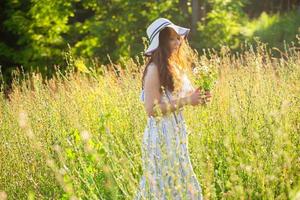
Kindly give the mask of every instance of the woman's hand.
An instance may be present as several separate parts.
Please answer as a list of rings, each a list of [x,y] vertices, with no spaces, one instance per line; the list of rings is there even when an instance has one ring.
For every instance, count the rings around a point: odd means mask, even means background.
[[[208,89],[206,92],[205,90],[204,97],[204,103],[207,103],[211,101],[211,97],[212,97],[211,93]]]
[[[202,95],[202,92],[200,88],[197,88],[197,89],[193,91],[193,92],[189,97],[189,104],[193,106],[195,106],[199,104],[204,104],[210,101],[211,99],[211,95],[210,91],[205,91],[204,95]]]

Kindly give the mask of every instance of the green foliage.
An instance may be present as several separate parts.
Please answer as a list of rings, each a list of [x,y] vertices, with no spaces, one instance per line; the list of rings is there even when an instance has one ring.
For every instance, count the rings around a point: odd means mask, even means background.
[[[252,42],[251,38],[256,37],[262,41],[267,43],[271,47],[277,47],[280,49],[284,49],[284,45],[283,40],[287,43],[289,43],[296,40],[296,35],[300,33],[300,22],[299,20],[300,16],[300,12],[294,10],[294,11],[280,15],[279,13],[273,14],[268,14],[264,12],[260,15],[258,19],[253,20],[248,23],[243,30],[244,30],[244,35]]]
[[[184,19],[179,15],[180,11],[177,6],[173,6],[178,1],[165,1],[161,2],[151,1],[140,2],[132,0],[111,1],[104,3],[100,1],[92,0],[79,1],[77,0],[32,1],[18,1],[6,0],[6,7],[5,20],[2,22],[7,34],[12,34],[16,39],[12,45],[0,40],[0,48],[5,60],[13,60],[15,64],[24,65],[26,70],[32,66],[35,68],[46,65],[49,69],[54,64],[64,65],[63,53],[67,48],[69,43],[75,56],[91,57],[99,57],[101,62],[108,63],[107,53],[114,62],[123,56],[130,57],[136,55],[144,48],[141,38],[145,35],[145,30],[147,25],[158,16],[164,16],[170,18],[175,15],[179,16],[172,18],[182,22]]]
[[[194,46],[199,49],[204,48],[211,48],[220,49],[221,45],[226,45],[233,49],[239,50],[244,40],[254,44],[256,38],[268,44],[272,47],[276,47],[282,50],[285,48],[283,41],[289,42],[296,41],[296,34],[300,34],[300,24],[299,19],[300,15],[298,10],[293,10],[290,12],[282,14],[278,13],[272,14],[267,14],[266,12],[262,12],[260,16],[256,19],[249,19],[243,9],[245,5],[250,4],[250,1],[226,1],[210,0],[209,2],[212,8],[208,13],[205,19],[198,23],[198,33],[197,37],[193,39]]]
[[[33,1],[35,0],[26,3],[21,1],[11,1],[6,2],[8,19],[3,22],[4,27],[11,33],[18,36],[18,39],[14,42],[18,47],[17,53],[12,54],[6,54],[6,56],[29,68],[31,66],[36,68],[40,65],[51,67],[51,64],[63,62],[61,50],[63,49],[66,44],[62,35],[70,30],[67,25],[69,17],[73,15],[70,1],[53,0],[41,1]]]
[[[241,10],[246,2],[247,1],[235,1],[231,0],[225,1],[215,0],[208,1],[212,7],[211,11],[208,13],[204,21],[200,21],[197,28],[200,34],[195,39],[195,44],[197,48],[215,48],[219,49],[222,45],[226,45],[232,48],[237,48],[240,42],[240,36],[241,38],[240,30],[244,25],[247,19],[246,14]]]

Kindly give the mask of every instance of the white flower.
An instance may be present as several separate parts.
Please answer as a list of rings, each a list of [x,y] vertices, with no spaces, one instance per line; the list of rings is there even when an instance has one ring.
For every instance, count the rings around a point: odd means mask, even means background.
[[[193,72],[195,75],[199,73],[200,71],[199,67],[195,67],[193,70]]]
[[[205,73],[208,73],[209,69],[206,65],[204,65],[203,64],[202,69]]]

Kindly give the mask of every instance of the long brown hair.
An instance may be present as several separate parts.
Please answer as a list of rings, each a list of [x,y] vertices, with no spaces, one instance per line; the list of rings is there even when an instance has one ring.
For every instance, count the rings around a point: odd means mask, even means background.
[[[189,45],[186,37],[182,38],[181,43],[177,52],[171,55],[171,51],[168,44],[171,34],[172,28],[167,27],[160,31],[159,40],[159,46],[152,54],[147,62],[143,73],[142,80],[142,88],[144,88],[144,79],[147,72],[147,69],[150,63],[152,62],[158,67],[160,84],[160,93],[162,93],[162,86],[167,89],[171,92],[176,91],[176,92],[180,90],[182,86],[182,80],[181,75],[177,73],[171,63],[175,63],[179,68],[180,72],[181,71],[191,70],[192,58],[195,54]]]

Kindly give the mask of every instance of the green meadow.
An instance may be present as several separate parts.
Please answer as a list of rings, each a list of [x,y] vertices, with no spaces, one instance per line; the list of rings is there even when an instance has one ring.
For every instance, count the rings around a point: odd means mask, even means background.
[[[103,66],[96,63],[87,66],[82,62],[70,65],[67,71],[63,73],[58,67],[52,79],[45,80],[39,72],[27,74],[17,72],[13,82],[13,90],[6,99],[1,89],[0,105],[0,199],[132,199],[137,189],[142,174],[141,147],[142,138],[147,121],[146,113],[139,97],[141,90],[141,78],[146,60],[138,62],[132,58],[121,64],[114,64]],[[299,49],[289,47],[277,57],[272,56],[269,50],[262,45],[255,48],[250,47],[240,53],[234,53],[224,46],[219,53],[212,50],[199,53],[194,62],[218,68],[219,79],[212,92],[212,101],[206,106],[186,106],[183,111],[188,131],[189,150],[194,171],[201,185],[205,199],[300,199],[300,58]]]

